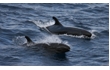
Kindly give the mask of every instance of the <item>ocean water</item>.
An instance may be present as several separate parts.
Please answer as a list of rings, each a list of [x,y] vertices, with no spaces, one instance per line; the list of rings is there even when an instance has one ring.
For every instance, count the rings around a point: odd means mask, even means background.
[[[26,3],[22,4],[18,3],[17,4],[11,3],[0,3],[0,66],[108,66],[109,64],[109,4],[107,3],[66,3],[57,3],[59,4],[49,3]],[[54,24],[54,22],[52,18],[53,16],[57,17],[59,21],[60,21],[62,25],[70,27],[75,27],[84,29],[89,31],[93,34],[91,39],[87,40],[81,37],[71,36],[65,35],[67,34],[62,35],[58,35],[50,34],[46,32],[41,28],[44,27],[50,26]],[[61,54],[45,53],[42,49],[37,50],[22,46],[22,44],[26,42],[26,40],[24,37],[25,35],[29,36],[34,42],[41,43],[47,43],[52,42],[68,44],[71,48],[69,52],[66,52],[65,54]]]

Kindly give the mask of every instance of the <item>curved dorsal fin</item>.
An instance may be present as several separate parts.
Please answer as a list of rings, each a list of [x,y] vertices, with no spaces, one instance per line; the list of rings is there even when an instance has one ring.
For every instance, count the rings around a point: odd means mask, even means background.
[[[55,24],[53,25],[61,25],[62,27],[62,25],[55,16],[54,18],[53,16],[54,21],[55,19]]]
[[[27,41],[27,43],[35,43],[27,36],[25,36],[25,37]]]

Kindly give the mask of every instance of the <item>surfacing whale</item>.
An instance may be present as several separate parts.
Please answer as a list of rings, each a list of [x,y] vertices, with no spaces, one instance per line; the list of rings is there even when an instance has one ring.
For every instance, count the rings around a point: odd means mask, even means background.
[[[27,36],[24,37],[27,39],[27,43],[25,45],[29,47],[35,46],[36,47],[42,46],[42,49],[40,50],[44,49],[48,51],[54,52],[57,53],[64,53],[70,51],[70,47],[68,45],[61,43],[47,43],[49,44],[43,43],[35,43]],[[30,45],[29,46],[29,44],[30,44]]]
[[[53,17],[53,18],[55,22],[55,24],[51,26],[46,27],[51,33],[58,34],[58,35],[61,34],[74,35],[78,36],[83,35],[85,36],[83,37],[89,37],[89,39],[92,35],[90,32],[83,29],[76,28],[70,27],[65,27],[60,23],[56,17]]]

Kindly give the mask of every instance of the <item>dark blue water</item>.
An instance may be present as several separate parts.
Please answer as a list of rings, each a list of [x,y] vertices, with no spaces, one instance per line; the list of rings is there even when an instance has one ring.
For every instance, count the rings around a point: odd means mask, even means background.
[[[1,66],[10,65],[26,65],[45,66],[108,66],[109,64],[109,4],[105,3],[101,4],[100,3],[96,4],[62,4],[64,3],[58,4],[30,4],[3,4],[1,2],[0,7],[0,64]],[[93,35],[90,41],[83,38],[64,35],[53,35],[46,32],[41,29],[40,27],[43,27],[54,24],[54,22],[52,18],[53,16],[57,17],[62,24],[62,25],[67,26],[82,28],[87,30],[91,32]],[[38,50],[30,49],[26,47],[20,46],[21,44],[25,42],[25,41],[22,36],[23,36],[26,35],[30,37],[33,41],[38,42],[62,42],[69,45],[71,49],[71,50],[63,55],[62,54],[57,55],[50,53],[45,53],[42,51],[41,50],[43,49]],[[16,40],[19,38],[20,38],[20,40]]]

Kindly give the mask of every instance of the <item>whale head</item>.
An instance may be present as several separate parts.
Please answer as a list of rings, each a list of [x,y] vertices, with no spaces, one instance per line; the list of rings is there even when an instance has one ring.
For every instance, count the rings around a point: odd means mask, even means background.
[[[70,51],[70,47],[68,45],[61,43],[50,43],[49,46],[46,47],[47,50],[52,51],[50,52],[62,53]]]

